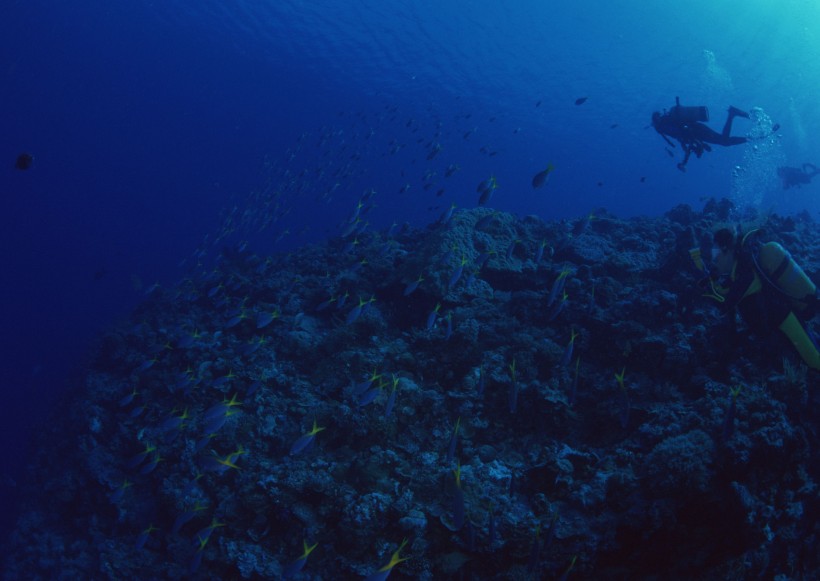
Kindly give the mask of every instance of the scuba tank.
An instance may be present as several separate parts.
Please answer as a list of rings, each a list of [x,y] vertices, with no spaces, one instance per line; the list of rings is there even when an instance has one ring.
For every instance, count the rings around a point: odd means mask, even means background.
[[[774,286],[791,299],[796,310],[801,311],[808,305],[802,300],[814,296],[817,290],[815,285],[802,269],[792,258],[789,253],[778,242],[767,242],[760,247],[756,261],[760,269]]]
[[[677,121],[684,123],[705,122],[709,122],[709,114],[707,106],[681,106],[680,103],[679,97],[676,97],[676,105],[671,109],[670,116]]]

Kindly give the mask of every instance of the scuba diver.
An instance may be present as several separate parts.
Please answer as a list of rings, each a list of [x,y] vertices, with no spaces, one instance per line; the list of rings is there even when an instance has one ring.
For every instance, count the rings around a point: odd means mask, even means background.
[[[710,273],[700,257],[700,247],[689,251],[697,267],[707,275],[702,281],[711,287],[711,292],[705,296],[715,299],[724,313],[729,314],[733,324],[735,309],[754,334],[765,338],[780,330],[810,369],[820,370],[820,349],[806,324],[818,311],[818,288],[778,242],[761,243],[756,229],[743,234],[724,228],[714,233],[715,252]]]
[[[748,113],[732,106],[729,107],[726,121],[723,128],[722,133],[718,133],[703,123],[709,120],[708,108],[704,106],[681,106],[679,97],[676,97],[676,104],[668,111],[664,110],[663,114],[657,111],[652,114],[652,125],[655,129],[672,148],[676,147],[670,138],[677,140],[681,145],[684,152],[684,160],[676,165],[680,171],[685,171],[690,156],[693,152],[697,158],[701,157],[704,151],[711,151],[710,143],[725,146],[729,146],[741,144],[747,141],[746,137],[730,136],[733,119],[738,116],[749,118]]]
[[[804,184],[809,184],[814,176],[816,176],[820,171],[813,163],[804,163],[801,168],[789,167],[779,167],[777,170],[778,176],[781,178],[784,190],[794,187],[799,187]]]

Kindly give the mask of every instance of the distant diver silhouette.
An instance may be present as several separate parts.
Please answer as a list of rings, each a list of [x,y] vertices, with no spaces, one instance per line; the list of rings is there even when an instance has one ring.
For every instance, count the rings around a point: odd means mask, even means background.
[[[792,167],[779,167],[776,172],[781,179],[784,190],[794,187],[799,187],[805,184],[811,183],[812,178],[820,173],[820,170],[813,163],[804,163],[800,168]]]

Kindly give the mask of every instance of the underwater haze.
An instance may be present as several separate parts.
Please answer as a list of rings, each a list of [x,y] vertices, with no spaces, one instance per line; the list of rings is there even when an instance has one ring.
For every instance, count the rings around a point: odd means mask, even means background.
[[[210,276],[230,260],[251,272],[244,255],[284,257],[316,245],[323,257],[280,265],[295,280],[320,273],[299,270],[305,264],[330,268],[356,236],[402,229],[426,236],[452,209],[476,222],[480,205],[526,222],[528,215],[549,224],[568,224],[593,212],[622,220],[659,216],[685,203],[699,212],[708,200],[728,198],[736,210],[731,219],[769,212],[818,218],[820,181],[784,190],[777,168],[820,163],[820,5],[814,0],[641,1],[267,0],[214,1],[56,2],[11,0],[0,19],[0,238],[2,375],[0,509],[3,539],[15,528],[33,455],[32,438],[43,432],[43,423],[71,405],[89,405],[88,417],[73,412],[77,433],[90,428],[93,401],[85,401],[89,370],[97,369],[111,329],[136,329],[143,315],[155,324],[153,338],[180,339],[150,315],[154,300],[179,306],[228,282]],[[711,149],[679,171],[682,149],[668,145],[649,123],[653,112],[672,108],[678,96],[682,105],[709,107],[709,126],[719,131],[730,105],[751,113],[734,121],[733,134],[751,137],[745,144]],[[240,299],[233,296],[200,315],[199,323],[230,317]],[[274,284],[283,318],[302,311],[284,298],[291,287]],[[387,561],[402,539],[394,534],[393,544],[367,547],[375,560]],[[160,355],[145,344],[145,360],[128,360],[143,374]],[[460,279],[461,271],[439,290],[442,302]],[[558,577],[573,555],[568,553],[550,566]],[[14,167],[23,152],[34,157],[30,167]],[[311,415],[286,433],[310,430]],[[288,553],[303,550],[300,529]],[[431,291],[421,324],[438,300]],[[337,315],[351,326],[357,317],[346,311]],[[350,308],[363,299],[351,289]],[[444,324],[433,314],[429,330]],[[239,452],[220,458],[231,464]]]

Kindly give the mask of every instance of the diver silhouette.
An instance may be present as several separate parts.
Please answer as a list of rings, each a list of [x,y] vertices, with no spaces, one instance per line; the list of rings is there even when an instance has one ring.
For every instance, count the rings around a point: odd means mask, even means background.
[[[820,170],[813,163],[804,163],[800,168],[792,167],[779,167],[776,172],[781,179],[784,190],[794,187],[799,187],[805,184],[811,183],[812,178],[820,173]]]
[[[684,152],[684,158],[677,166],[679,170],[684,171],[692,152],[700,159],[704,151],[711,151],[710,144],[726,146],[738,145],[746,142],[748,138],[737,136],[731,136],[732,122],[736,116],[750,118],[748,113],[733,106],[729,107],[725,124],[720,134],[703,123],[709,120],[708,108],[704,106],[681,106],[679,97],[676,97],[676,104],[669,110],[662,113],[655,111],[652,115],[652,125],[655,129],[671,147],[675,147],[671,139],[678,141]]]
[[[715,249],[711,267],[706,269],[699,253],[700,248],[693,248],[690,253],[697,267],[706,274],[700,285],[709,292],[703,296],[716,300],[720,310],[729,316],[727,321],[731,334],[735,333],[735,311],[739,314],[752,334],[765,341],[768,350],[778,351],[776,338],[785,338],[809,368],[820,371],[820,348],[807,323],[819,312],[820,296],[817,286],[779,243],[773,241],[765,242],[761,239],[760,230],[754,229],[744,233],[739,229],[721,228],[715,232],[713,238]]]

